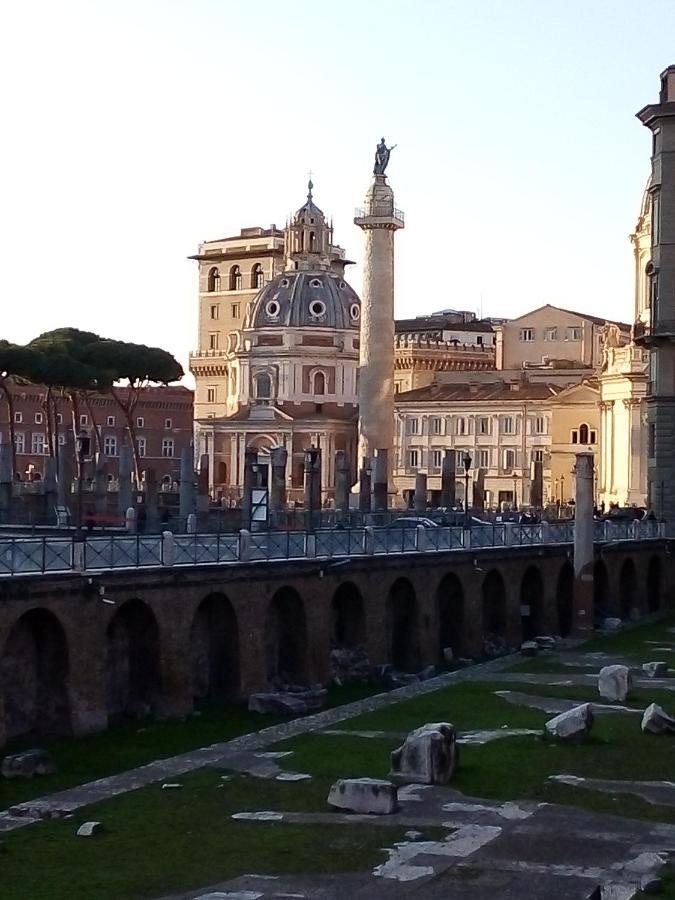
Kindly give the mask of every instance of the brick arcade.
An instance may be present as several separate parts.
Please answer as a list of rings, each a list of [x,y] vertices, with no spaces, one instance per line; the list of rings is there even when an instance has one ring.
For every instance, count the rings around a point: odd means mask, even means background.
[[[201,699],[243,699],[253,692],[265,689],[279,672],[300,683],[326,682],[330,676],[330,651],[333,646],[364,646],[372,663],[390,662],[401,671],[414,671],[442,661],[442,648],[450,646],[457,655],[480,656],[485,638],[498,636],[512,645],[539,633],[569,633],[572,625],[574,576],[569,545],[530,547],[446,552],[348,560],[340,563],[318,560],[150,571],[118,571],[97,575],[27,576],[0,583],[0,746],[14,737],[45,734],[84,734],[102,730],[121,717],[152,715],[184,718]],[[672,605],[673,561],[669,541],[597,543],[594,561],[594,615],[616,615],[627,619]]]

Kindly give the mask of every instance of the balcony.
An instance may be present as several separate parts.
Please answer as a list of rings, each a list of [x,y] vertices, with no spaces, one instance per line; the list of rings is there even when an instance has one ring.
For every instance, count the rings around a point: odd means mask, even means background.
[[[648,345],[659,340],[675,340],[675,318],[666,318],[660,317],[655,323],[652,319],[651,323],[635,322],[633,331],[635,342],[640,345]]]

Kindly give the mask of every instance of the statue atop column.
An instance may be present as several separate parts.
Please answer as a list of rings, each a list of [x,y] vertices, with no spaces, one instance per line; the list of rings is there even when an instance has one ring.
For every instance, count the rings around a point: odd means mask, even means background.
[[[384,175],[386,169],[389,162],[390,155],[392,150],[395,149],[396,145],[388,148],[386,145],[384,136],[382,137],[380,143],[377,145],[373,170],[373,174],[378,175]]]

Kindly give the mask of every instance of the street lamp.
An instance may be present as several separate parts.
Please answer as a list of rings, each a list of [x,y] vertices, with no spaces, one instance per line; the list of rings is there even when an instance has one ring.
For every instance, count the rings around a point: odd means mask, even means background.
[[[468,487],[469,483],[469,473],[471,466],[472,458],[468,451],[465,451],[462,458],[465,474],[465,488],[464,497],[465,519],[465,523],[468,528],[469,522]]]
[[[518,476],[514,471],[513,478],[513,511],[517,511],[517,488]]]
[[[560,481],[561,489],[560,493],[561,495],[561,508],[564,504],[564,486],[565,480],[564,475],[561,475]]]
[[[308,499],[309,507],[308,511],[309,521],[309,531],[313,533],[314,527],[314,510],[315,488],[315,477],[316,479],[315,465],[319,455],[319,449],[312,446],[305,453],[305,467],[308,472]]]
[[[86,432],[80,431],[77,436],[76,440],[76,444],[78,460],[78,499],[77,504],[78,508],[77,523],[77,534],[78,540],[82,540],[83,512],[83,486],[84,464],[85,457],[89,455],[90,449],[90,438]]]

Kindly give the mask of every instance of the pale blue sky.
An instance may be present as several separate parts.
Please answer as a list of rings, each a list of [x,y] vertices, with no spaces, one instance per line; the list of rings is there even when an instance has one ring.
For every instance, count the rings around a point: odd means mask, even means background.
[[[334,218],[336,239],[359,261],[363,236],[350,220],[369,183],[374,147],[381,134],[397,145],[387,172],[408,225],[397,237],[397,315],[415,315],[446,307],[477,309],[482,299],[485,315],[514,316],[544,302],[627,319],[632,315],[632,255],[627,236],[633,228],[649,167],[650,137],[633,114],[657,98],[659,72],[675,59],[675,2],[671,0],[464,0],[289,2],[214,0],[33,1],[4,4],[0,42],[3,140],[0,144],[0,256],[1,336],[21,342],[48,328],[70,325],[168,347],[185,363],[196,342],[196,265],[186,259],[202,240],[236,233],[241,226],[279,224],[303,201],[308,169],[313,171],[316,202]],[[360,291],[361,271],[355,266],[349,280]]]

